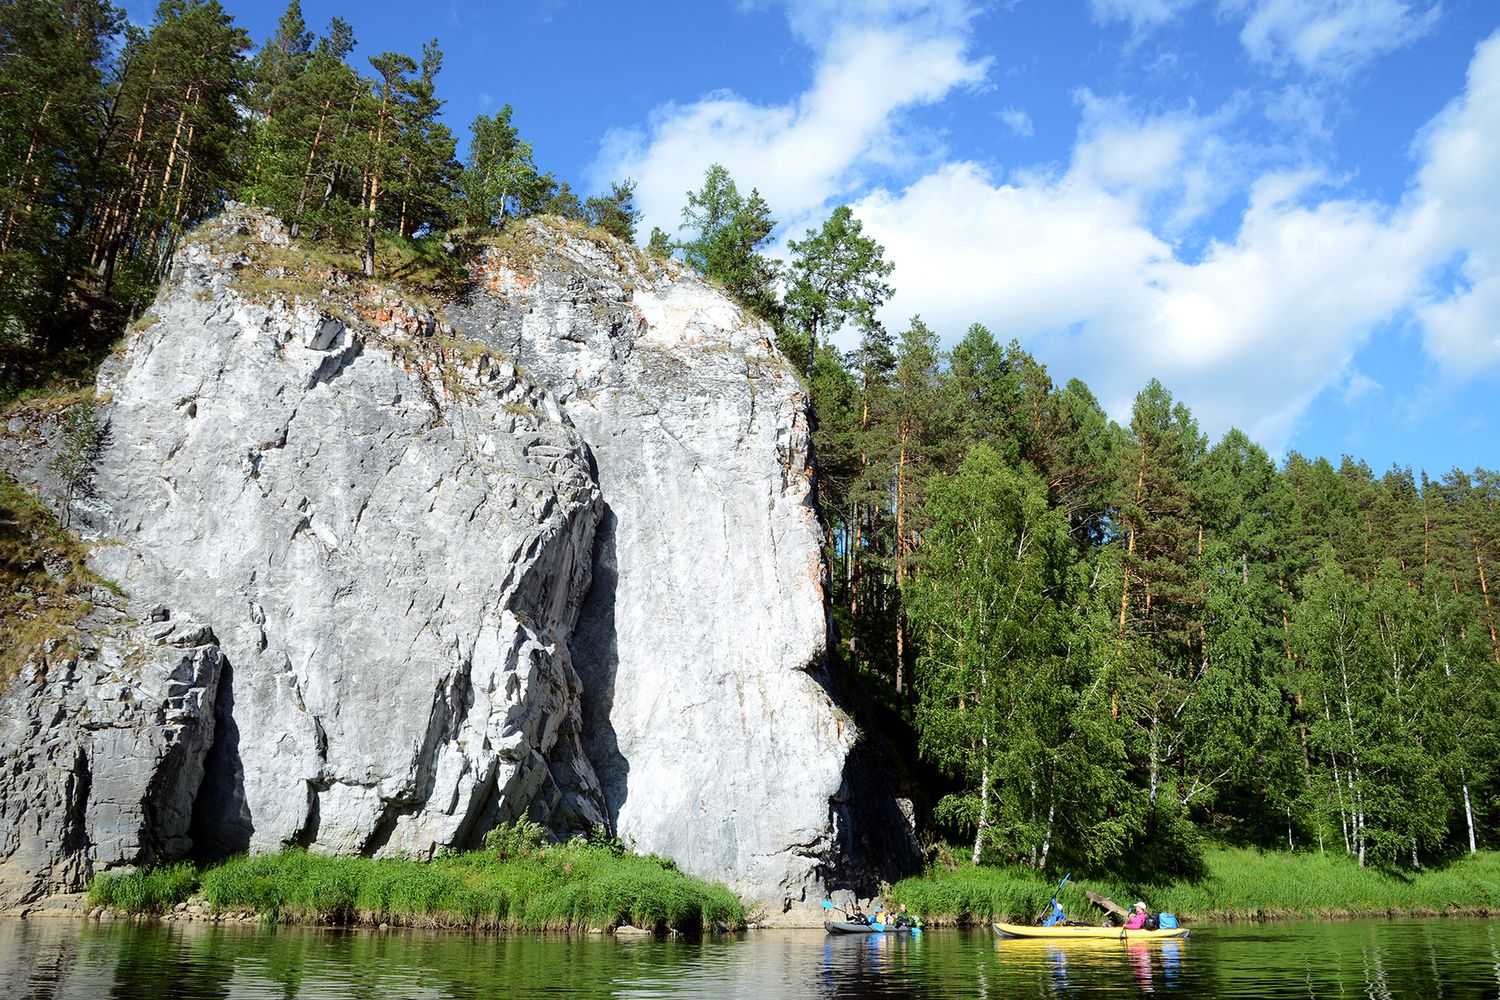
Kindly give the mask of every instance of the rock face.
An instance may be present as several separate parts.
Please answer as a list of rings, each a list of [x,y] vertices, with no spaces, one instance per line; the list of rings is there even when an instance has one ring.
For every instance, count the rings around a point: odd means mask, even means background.
[[[612,246],[531,230],[534,252],[517,265],[512,256],[492,251],[480,266],[486,290],[447,312],[468,333],[515,357],[551,392],[592,450],[606,507],[597,542],[596,577],[573,641],[574,661],[583,679],[586,743],[619,835],[747,892],[797,897],[838,864],[838,816],[830,811],[856,732],[820,684],[828,631],[819,527],[813,501],[807,405],[796,377],[772,347],[769,331],[708,285]]]
[[[811,887],[909,864],[912,838],[887,792],[851,788],[856,730],[831,697],[822,671],[828,630],[804,397],[762,328],[707,285],[617,244],[532,224],[481,257],[472,294],[430,312],[391,290],[309,270],[273,218],[235,207],[182,250],[148,320],[100,377],[105,431],[91,498],[72,507],[96,540],[94,567],[134,600],[115,629],[147,643],[151,656],[127,657],[112,638],[68,668],[46,663],[4,694],[9,767],[0,784],[0,875],[23,871],[55,888],[75,886],[85,869],[295,844],[332,852],[428,856],[441,847],[473,847],[494,824],[528,815],[564,836],[600,825],[754,897],[803,897]]]
[[[81,891],[92,868],[139,864],[182,857],[192,844],[189,835],[195,797],[203,781],[206,752],[215,738],[215,700],[225,660],[210,629],[157,621],[130,629],[108,593],[94,595],[100,604],[87,623],[88,642],[76,655],[60,654],[49,671],[32,664],[14,682],[0,726],[0,765],[5,776],[0,815],[0,904],[30,903],[49,891]]]

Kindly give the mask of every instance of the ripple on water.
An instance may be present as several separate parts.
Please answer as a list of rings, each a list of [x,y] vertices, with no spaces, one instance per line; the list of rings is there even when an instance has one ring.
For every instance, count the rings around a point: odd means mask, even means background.
[[[1500,923],[1480,920],[1376,921],[1199,927],[1188,940],[1158,942],[1002,940],[978,931],[931,931],[918,935],[829,936],[819,931],[761,931],[742,936],[698,941],[617,940],[597,935],[474,937],[455,933],[351,931],[307,928],[0,920],[0,998],[228,998],[292,1000],[323,998],[480,998],[495,997],[738,998],[1050,997],[1170,994],[1179,997],[1500,997]]]

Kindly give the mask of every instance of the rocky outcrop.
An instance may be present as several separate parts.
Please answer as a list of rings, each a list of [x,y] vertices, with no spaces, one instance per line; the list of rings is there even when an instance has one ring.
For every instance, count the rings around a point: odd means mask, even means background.
[[[481,291],[447,312],[467,333],[516,358],[552,395],[591,447],[606,508],[597,543],[596,578],[573,639],[574,660],[584,681],[585,740],[619,836],[753,894],[798,897],[839,866],[840,813],[832,808],[857,733],[822,685],[828,629],[819,526],[814,503],[807,402],[797,378],[772,346],[771,332],[707,283],[611,243],[554,233],[536,223],[480,262]]]
[[[73,650],[54,640],[50,663],[30,663],[11,684],[0,724],[0,773],[4,773],[0,809],[0,906],[26,904],[51,891],[80,891],[93,869],[177,859],[188,853],[194,801],[203,780],[205,755],[215,736],[215,700],[225,660],[210,629],[163,620],[132,625],[116,606],[114,596],[100,588],[93,595],[97,608],[84,623],[82,649]]]
[[[274,220],[241,209],[212,225],[182,251],[151,313],[101,379],[104,431],[90,498],[73,511],[95,540],[94,569],[136,599],[135,615],[158,603],[211,629],[222,664],[204,678],[208,716],[195,744],[177,743],[186,808],[152,815],[136,843],[87,825],[87,854],[96,868],[176,856],[305,845],[316,850],[425,856],[444,846],[470,846],[497,822],[528,815],[567,835],[605,821],[604,801],[580,740],[579,682],[567,642],[591,579],[593,535],[601,501],[580,439],[541,391],[509,366],[481,354],[445,358],[454,345],[429,314],[381,288],[339,285],[316,297],[287,295],[286,238]],[[115,785],[155,789],[168,773],[151,762],[152,726],[140,722],[132,732],[143,750],[131,757],[127,729],[115,726],[113,764],[91,755],[80,795],[86,810],[106,809]],[[51,690],[31,693],[22,685],[5,696],[37,713],[71,718]],[[10,826],[4,868],[27,846],[56,854],[52,841]],[[150,678],[109,676],[128,695]],[[67,803],[34,811],[56,828]],[[64,728],[47,738],[77,743]]]
[[[108,641],[69,667],[46,661],[2,697],[31,728],[4,731],[5,753],[40,739],[54,750],[0,778],[0,803],[41,788],[28,812],[0,814],[0,877],[23,868],[55,886],[74,885],[84,868],[302,844],[319,851],[426,856],[443,847],[472,847],[495,823],[529,815],[563,836],[603,823],[628,840],[755,897],[801,898],[819,884],[895,870],[913,857],[909,825],[851,755],[858,733],[831,696],[823,665],[828,632],[805,398],[762,327],[705,283],[610,240],[529,223],[480,256],[471,293],[439,307],[335,273],[297,253],[274,218],[236,207],[183,247],[156,304],[100,379],[104,433],[91,491],[71,512],[95,542],[93,567],[133,598],[120,625],[171,643],[163,625],[185,619],[204,629],[191,671],[155,645],[149,658],[117,656]],[[181,686],[189,676],[199,692],[193,733],[137,715],[107,731],[138,733],[138,753],[113,736],[122,771],[100,763],[104,742],[90,729],[84,765],[76,714],[111,690]]]

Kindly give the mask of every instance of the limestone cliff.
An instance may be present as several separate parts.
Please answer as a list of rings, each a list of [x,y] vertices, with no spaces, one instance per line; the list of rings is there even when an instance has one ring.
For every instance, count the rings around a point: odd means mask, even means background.
[[[603,822],[625,838],[753,896],[802,896],[811,886],[909,862],[910,839],[887,793],[874,787],[861,814],[850,811],[853,726],[824,687],[825,606],[804,397],[762,328],[707,284],[609,240],[533,222],[481,255],[468,293],[443,304],[348,278],[295,251],[274,218],[234,207],[182,249],[150,315],[100,377],[105,430],[90,497],[72,507],[94,543],[93,567],[131,599],[77,657],[37,663],[5,693],[0,805],[0,904],[70,885],[91,868],[295,844],[325,851],[415,855],[473,846],[494,823],[528,815],[564,836]],[[858,856],[871,843],[896,844],[890,857]],[[133,707],[97,713],[116,689]],[[45,466],[12,446],[17,465]],[[8,806],[41,788],[28,811]]]

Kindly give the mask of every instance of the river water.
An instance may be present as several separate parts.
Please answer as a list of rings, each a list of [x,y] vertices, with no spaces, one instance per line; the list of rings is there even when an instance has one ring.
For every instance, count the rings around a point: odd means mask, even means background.
[[[758,931],[739,936],[700,940],[617,940],[611,937],[516,935],[480,938],[451,933],[118,922],[105,924],[45,919],[0,921],[0,998],[391,998],[586,997],[653,998],[744,998],[1047,997],[1166,994],[1187,997],[1500,997],[1500,921],[1446,920],[1199,926],[1188,940],[1153,943],[998,941],[986,931],[935,930],[916,936],[829,937],[820,931]]]

